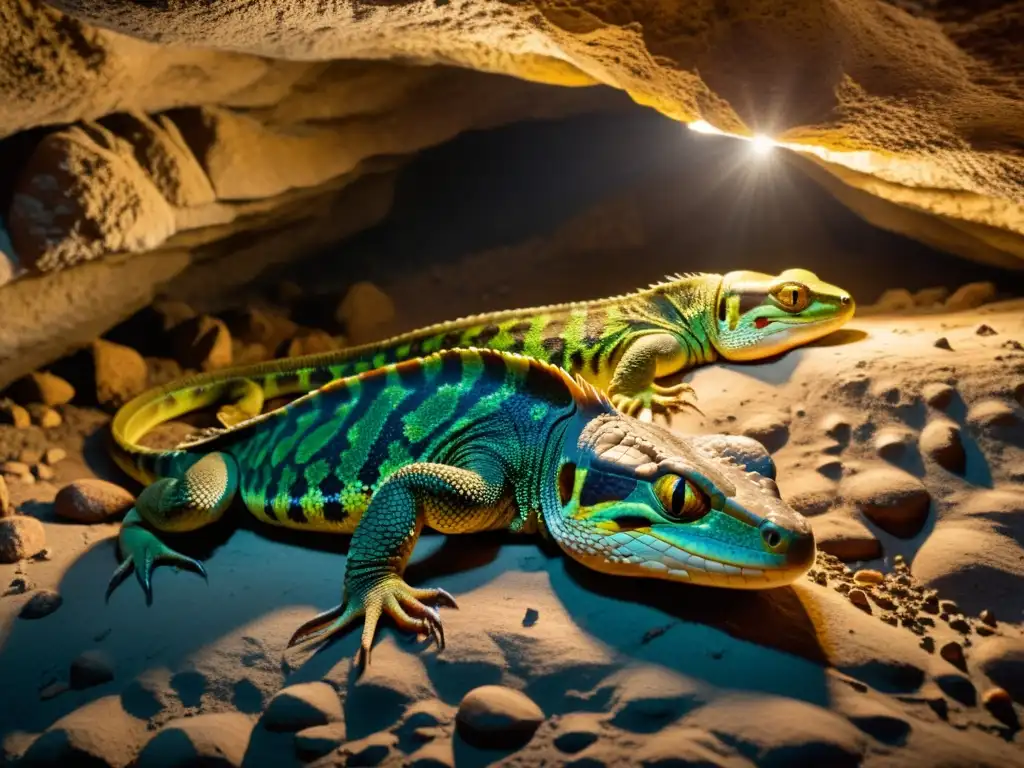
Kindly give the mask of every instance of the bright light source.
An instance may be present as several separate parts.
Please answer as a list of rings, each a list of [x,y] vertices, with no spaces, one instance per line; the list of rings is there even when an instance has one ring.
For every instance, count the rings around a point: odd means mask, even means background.
[[[758,154],[762,155],[766,154],[776,145],[774,141],[766,136],[758,134],[753,137],[752,142],[754,151]]]
[[[698,120],[687,124],[689,129],[695,132],[707,134],[721,134],[724,133],[707,122],[703,120]]]

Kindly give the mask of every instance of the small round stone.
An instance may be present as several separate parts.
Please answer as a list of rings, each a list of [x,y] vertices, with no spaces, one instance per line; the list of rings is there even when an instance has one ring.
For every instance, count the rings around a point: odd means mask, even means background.
[[[467,741],[479,746],[493,748],[523,745],[528,742],[545,718],[539,706],[523,693],[514,689],[498,685],[486,685],[474,689],[467,693],[460,704],[456,717],[457,727]]]
[[[59,609],[63,602],[62,596],[57,592],[46,589],[41,589],[34,592],[22,607],[19,613],[19,618],[30,620],[45,618]]]
[[[963,651],[963,647],[957,642],[951,641],[944,644],[939,650],[940,656],[951,664],[962,670],[966,670],[966,662]]]
[[[126,512],[133,505],[135,500],[131,493],[116,484],[97,479],[83,479],[72,482],[58,492],[54,502],[54,512],[56,516],[84,524],[90,524],[104,521]]]
[[[0,519],[0,563],[14,563],[37,555],[46,548],[46,537],[45,530],[41,522],[35,518],[22,515],[17,515]]]
[[[863,569],[855,572],[853,577],[855,582],[862,584],[874,585],[882,583],[884,578],[882,573],[876,570],[870,569]]]

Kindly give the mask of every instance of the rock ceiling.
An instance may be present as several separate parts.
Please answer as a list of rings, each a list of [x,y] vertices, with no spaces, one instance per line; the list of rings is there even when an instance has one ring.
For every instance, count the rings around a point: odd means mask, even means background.
[[[8,171],[0,195],[0,292],[9,320],[0,330],[0,359],[41,365],[58,352],[52,340],[87,319],[94,334],[148,302],[157,286],[216,253],[214,244],[237,232],[302,220],[319,222],[306,246],[343,236],[387,215],[394,168],[408,155],[468,129],[597,109],[621,109],[632,100],[688,124],[702,119],[716,130],[747,137],[759,132],[795,150],[795,161],[840,200],[872,223],[980,261],[1018,268],[1024,255],[1024,45],[1024,3],[954,2],[660,0],[395,0],[366,2],[313,0],[177,0],[173,2],[0,0],[0,138],[0,160]],[[247,267],[217,277],[238,282],[277,258],[270,236],[262,248],[244,246]],[[77,311],[42,308],[44,293]],[[342,203],[352,214],[342,223],[335,214]]]

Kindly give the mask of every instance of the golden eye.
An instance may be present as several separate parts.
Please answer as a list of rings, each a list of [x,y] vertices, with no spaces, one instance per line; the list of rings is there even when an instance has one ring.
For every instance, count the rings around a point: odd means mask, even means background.
[[[800,283],[784,283],[773,290],[773,295],[777,302],[786,310],[792,312],[800,312],[808,306],[809,302],[809,292],[806,286]]]
[[[706,494],[689,481],[676,475],[665,475],[658,479],[654,486],[655,493],[667,516],[674,521],[685,522],[694,522],[702,518],[709,512],[711,507],[709,498]]]

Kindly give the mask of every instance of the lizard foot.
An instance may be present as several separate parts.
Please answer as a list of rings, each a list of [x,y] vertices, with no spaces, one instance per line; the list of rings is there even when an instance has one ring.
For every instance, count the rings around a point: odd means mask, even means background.
[[[288,648],[311,639],[325,639],[340,632],[361,616],[365,616],[360,651],[363,666],[369,666],[371,648],[379,619],[384,612],[391,617],[401,629],[429,636],[437,643],[439,650],[445,647],[444,630],[438,611],[422,601],[432,601],[451,608],[458,607],[453,597],[443,589],[417,589],[409,586],[399,576],[390,575],[349,598],[344,598],[341,604],[312,618],[297,629],[288,643]]]
[[[653,384],[645,391],[635,395],[615,394],[609,396],[613,406],[626,415],[639,418],[645,421],[651,421],[653,413],[659,413],[667,418],[669,414],[690,409],[703,416],[703,414],[694,402],[698,396],[692,386],[686,383],[680,383],[669,387]]]
[[[207,575],[202,563],[177,552],[167,546],[148,530],[139,526],[130,526],[122,529],[119,545],[122,553],[125,557],[110,579],[106,592],[105,598],[108,602],[111,595],[133,570],[145,594],[147,606],[152,604],[152,572],[155,566],[163,564],[194,572],[206,579]]]

